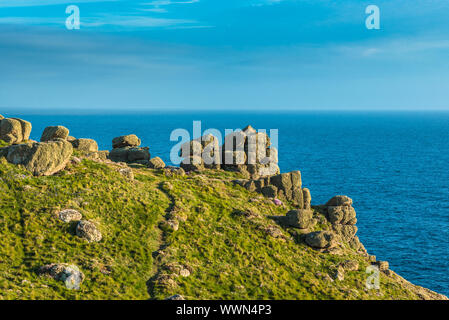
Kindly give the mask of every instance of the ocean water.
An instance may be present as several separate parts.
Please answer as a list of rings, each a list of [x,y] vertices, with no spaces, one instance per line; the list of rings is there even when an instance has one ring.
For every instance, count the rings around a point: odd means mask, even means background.
[[[44,128],[49,125],[63,125],[69,128],[72,136],[93,138],[99,143],[100,149],[111,149],[111,139],[120,135],[134,133],[141,137],[143,146],[150,146],[151,156],[160,156],[164,161],[169,162],[169,152],[176,142],[170,142],[170,132],[177,128],[183,128],[192,133],[192,121],[201,120],[203,129],[214,128],[221,130],[242,128],[248,124],[258,128],[279,130],[279,164],[282,172],[301,170],[303,185],[311,190],[313,204],[322,204],[336,194],[344,194],[353,198],[358,220],[358,235],[370,254],[376,255],[379,260],[390,261],[390,268],[412,282],[449,296],[449,113],[399,113],[303,112],[297,113],[203,112],[189,113],[164,113],[97,115],[19,115],[33,124],[32,139],[38,140]]]

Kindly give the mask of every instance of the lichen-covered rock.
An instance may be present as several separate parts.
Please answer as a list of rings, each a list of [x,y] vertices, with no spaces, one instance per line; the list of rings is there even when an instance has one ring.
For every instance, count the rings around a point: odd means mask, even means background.
[[[305,229],[310,227],[313,223],[314,222],[313,217],[313,211],[311,210],[301,209],[297,209],[295,210],[290,210],[286,215],[284,221],[284,223],[288,226],[301,229]]]
[[[115,148],[109,152],[109,159],[116,162],[125,162],[130,163],[140,161],[144,161],[144,160],[148,161],[150,158],[149,148],[147,147],[142,148],[130,147],[125,147],[121,148]]]
[[[164,169],[165,175],[168,176],[183,176],[185,175],[185,171],[184,169],[180,167],[170,166],[166,166]]]
[[[76,265],[64,263],[52,263],[54,264],[43,265],[39,270],[40,275],[46,275],[58,281],[63,281],[68,289],[73,289],[78,290],[82,282],[84,281],[85,277],[83,273],[79,269]]]
[[[336,224],[332,226],[332,227],[335,232],[340,235],[343,240],[349,243],[355,236],[355,233],[356,235],[358,229],[357,226],[353,225],[346,225]]]
[[[52,141],[58,139],[62,139],[66,140],[69,134],[69,129],[63,126],[50,126],[45,128],[41,137],[40,141],[43,142]]]
[[[311,194],[309,189],[308,188],[304,188],[302,189],[303,195],[304,209],[311,209]]]
[[[30,143],[10,146],[6,157],[9,163],[24,165],[27,170],[31,172],[36,176],[44,176],[51,175],[65,168],[65,167],[73,152],[73,148],[71,144],[64,140],[59,140],[55,141],[38,143]]]
[[[0,119],[0,139],[10,144],[16,144],[21,143],[29,139],[32,127],[30,122],[21,119],[15,118]]]
[[[159,157],[154,157],[148,161],[148,168],[155,169],[162,169],[166,166],[163,160]]]
[[[355,260],[346,260],[341,263],[340,262],[340,266],[345,270],[350,271],[357,271],[359,268],[359,262]]]
[[[116,148],[133,147],[137,147],[141,144],[141,140],[134,134],[130,134],[132,135],[126,135],[117,137],[112,140],[112,145],[114,149]]]
[[[355,224],[357,220],[356,219],[356,213],[353,207],[349,206],[328,206],[328,209],[327,207],[329,221],[333,224]]]
[[[59,219],[67,223],[74,221],[78,221],[82,219],[82,214],[76,210],[72,209],[67,209],[60,211],[58,214]]]
[[[262,195],[269,198],[275,198],[277,195],[277,189],[276,187],[272,185],[270,185],[263,187],[261,190]]]
[[[310,246],[313,248],[322,249],[334,247],[337,245],[337,239],[336,235],[332,232],[328,231],[316,231],[314,232],[308,233],[305,237],[305,242]]]
[[[97,152],[98,150],[98,145],[96,141],[92,139],[89,139],[81,138],[79,139],[75,139],[75,140],[71,142],[74,148],[82,151],[93,152]]]
[[[330,199],[326,204],[326,206],[352,206],[353,201],[352,200],[352,199],[346,196],[342,195],[337,195]]]
[[[134,180],[134,174],[131,168],[121,168],[118,170],[121,175],[130,180]]]
[[[95,224],[89,221],[83,220],[81,220],[78,224],[76,228],[76,234],[77,236],[86,240],[89,242],[97,242],[101,241],[102,237],[102,235],[100,231],[96,226]]]

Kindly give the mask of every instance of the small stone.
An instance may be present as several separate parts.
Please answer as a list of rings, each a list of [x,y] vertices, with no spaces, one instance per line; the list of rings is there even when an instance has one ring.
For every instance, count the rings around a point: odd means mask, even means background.
[[[63,263],[43,265],[39,270],[39,274],[46,275],[58,281],[63,281],[68,289],[73,289],[77,290],[80,288],[80,284],[84,281],[85,277],[83,273],[79,269],[76,265]]]
[[[148,168],[155,169],[160,169],[165,168],[166,165],[165,164],[163,160],[159,157],[154,157],[148,161]]]
[[[102,237],[102,235],[94,223],[93,223],[89,221],[83,220],[78,223],[78,224],[76,228],[76,235],[88,241],[89,242],[97,242],[101,241]]]
[[[358,261],[354,260],[346,260],[340,264],[344,270],[353,271],[357,271],[359,269],[359,265]]]
[[[72,221],[78,221],[82,219],[82,214],[76,210],[72,209],[67,209],[59,212],[58,215],[59,219],[63,221],[64,222],[68,223]]]
[[[121,168],[120,170],[119,168],[119,173],[123,176],[130,180],[134,180],[134,176],[133,172],[131,168]]]
[[[376,261],[376,265],[378,266],[380,271],[385,271],[389,269],[389,265],[388,261]]]
[[[187,277],[191,275],[189,274],[191,274],[189,270],[184,268],[185,269],[181,269],[179,273],[179,275],[183,277]]]

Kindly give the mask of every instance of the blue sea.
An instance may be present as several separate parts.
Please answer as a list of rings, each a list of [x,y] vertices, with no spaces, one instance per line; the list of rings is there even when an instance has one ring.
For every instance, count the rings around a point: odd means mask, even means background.
[[[80,138],[93,138],[99,143],[100,149],[111,149],[111,140],[116,136],[133,133],[141,137],[143,146],[150,146],[151,156],[158,156],[168,163],[170,150],[177,142],[170,142],[170,133],[177,128],[183,128],[192,133],[192,120],[202,121],[202,129],[215,128],[220,130],[241,128],[249,124],[256,128],[279,129],[279,164],[282,172],[301,170],[303,185],[311,190],[313,204],[322,204],[336,194],[344,194],[353,198],[358,220],[358,235],[370,254],[376,255],[378,259],[390,261],[390,268],[412,282],[449,296],[449,113],[437,112],[406,113],[396,112],[291,112],[267,113],[230,111],[226,112],[196,112],[138,113],[103,115],[19,115],[33,124],[32,139],[38,140],[44,128],[50,125],[62,125],[68,127],[71,135]]]

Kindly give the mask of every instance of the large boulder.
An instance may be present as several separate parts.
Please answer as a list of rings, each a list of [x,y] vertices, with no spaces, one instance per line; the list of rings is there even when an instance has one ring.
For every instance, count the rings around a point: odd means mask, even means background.
[[[286,225],[292,227],[301,229],[305,229],[310,227],[313,223],[314,222],[313,217],[313,211],[311,210],[298,209],[294,210],[290,210],[286,215],[284,221]]]
[[[125,135],[117,137],[112,140],[112,144],[114,149],[116,148],[133,147],[137,147],[141,144],[141,140],[134,134],[130,134],[132,135]]]
[[[337,195],[330,199],[326,204],[326,206],[351,206],[353,202],[352,199],[344,195]]]
[[[55,263],[51,264],[45,265],[39,269],[39,273],[50,277],[58,281],[64,282],[67,288],[76,290],[80,288],[80,284],[84,281],[85,277],[83,273],[79,269],[78,267],[72,264],[60,263]]]
[[[356,214],[355,209],[351,206],[330,206],[327,208],[328,212],[328,217],[329,221],[333,224],[351,224],[351,225],[355,224],[357,220],[356,218]]]
[[[62,139],[66,140],[69,134],[69,129],[63,126],[50,126],[45,128],[42,135],[40,140],[41,142],[52,141],[58,139]]]
[[[131,163],[141,161],[148,161],[150,158],[149,148],[147,147],[142,148],[132,147],[125,147],[121,148],[115,148],[109,152],[109,159],[116,162],[124,162]]]
[[[334,247],[338,244],[336,235],[332,232],[328,231],[316,231],[310,233],[306,235],[305,240],[306,243],[313,248],[320,249],[325,249]]]
[[[21,119],[15,118],[0,119],[0,139],[8,143],[13,144],[18,144],[24,142],[28,140],[31,132],[32,127],[30,122]]]
[[[101,241],[102,237],[102,235],[100,231],[96,226],[95,224],[89,221],[83,220],[81,220],[78,224],[76,228],[76,234],[77,236],[86,240],[89,242],[97,242]]]
[[[98,150],[98,145],[96,141],[92,139],[79,138],[81,139],[76,139],[72,141],[71,142],[74,148],[82,151],[93,152],[97,152]]]
[[[57,141],[34,143],[30,143],[10,146],[7,150],[6,158],[10,163],[23,165],[27,170],[31,172],[36,176],[46,176],[51,175],[65,168],[73,152],[73,148],[71,144],[64,140],[57,140]]]

